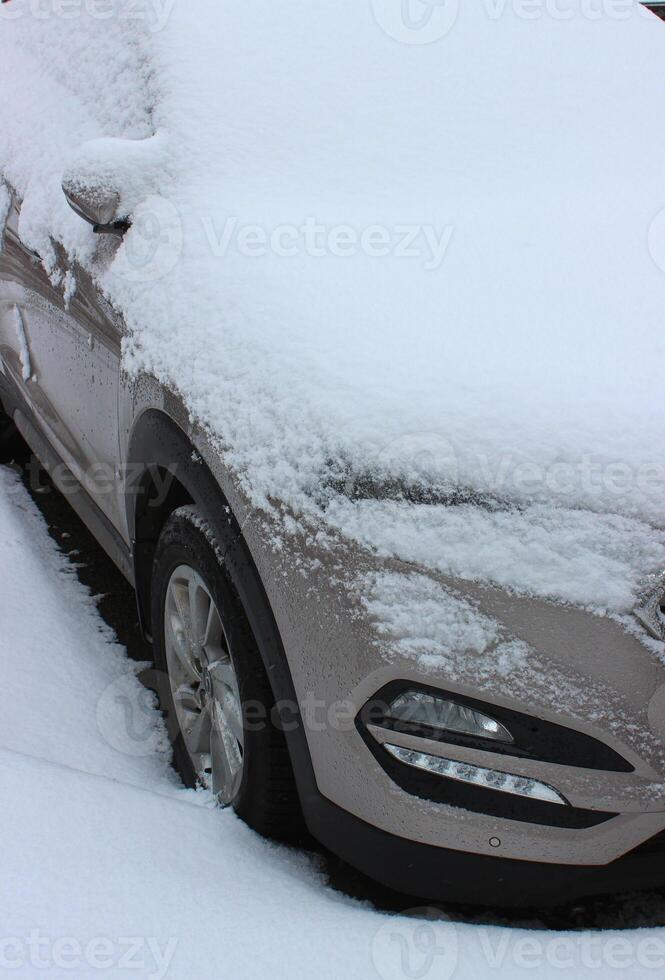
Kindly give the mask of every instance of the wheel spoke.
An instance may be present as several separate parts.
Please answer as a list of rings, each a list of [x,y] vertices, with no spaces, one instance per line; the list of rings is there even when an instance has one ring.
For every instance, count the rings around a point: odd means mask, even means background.
[[[212,680],[215,699],[223,717],[224,722],[240,745],[244,745],[244,736],[242,710],[237,685],[237,678],[230,659],[210,663],[208,669]]]
[[[216,660],[208,665],[208,669],[211,675],[214,685],[219,688],[219,697],[222,693],[222,689],[229,689],[235,691],[237,685],[237,681],[235,671],[229,658]]]
[[[195,665],[190,645],[181,621],[177,615],[167,610],[165,617],[165,627],[167,651],[167,658],[170,650],[175,655],[186,677],[191,681],[200,681],[200,672]]]
[[[197,650],[203,645],[210,612],[214,605],[207,592],[193,576],[188,582],[188,596],[190,612],[193,644]]]
[[[188,584],[180,581],[174,581],[171,585],[170,590],[179,617],[182,623],[185,632],[191,636],[191,613],[189,599],[189,589]]]
[[[212,768],[212,790],[221,805],[225,805],[232,801],[236,791],[242,771],[242,758],[236,740],[225,725],[220,723],[219,714],[212,725],[210,744]]]
[[[211,733],[210,751],[212,774],[212,791],[219,802],[223,802],[220,797],[224,790],[232,781],[232,774],[229,767],[221,735],[213,726]]]
[[[177,707],[181,707],[185,711],[197,713],[201,711],[202,707],[201,698],[199,689],[185,683],[180,685],[173,694],[174,701]]]
[[[242,780],[244,735],[242,706],[235,669],[229,651],[222,619],[209,590],[199,573],[188,565],[181,565],[173,573],[167,589],[164,614],[165,648],[172,694],[178,721],[188,753],[197,774],[205,785],[210,786],[220,805],[227,805],[233,801]]]
[[[220,616],[215,604],[211,600],[202,640],[202,646],[206,648],[215,646],[219,647],[223,642],[223,630]]]
[[[211,744],[211,721],[209,709],[203,708],[195,718],[186,739],[186,743],[189,751],[193,753],[201,754],[209,752]]]
[[[225,723],[240,746],[244,745],[244,737],[243,722],[240,707],[232,693],[228,690],[224,698],[219,704],[222,717]]]

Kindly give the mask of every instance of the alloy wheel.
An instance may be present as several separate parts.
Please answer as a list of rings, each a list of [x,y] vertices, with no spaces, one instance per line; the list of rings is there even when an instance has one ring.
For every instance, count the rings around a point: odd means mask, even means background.
[[[164,610],[165,651],[171,691],[181,735],[200,783],[210,789],[220,805],[226,806],[233,802],[242,782],[244,738],[242,706],[236,673],[221,616],[211,593],[200,574],[189,565],[180,565],[173,571],[167,587]]]

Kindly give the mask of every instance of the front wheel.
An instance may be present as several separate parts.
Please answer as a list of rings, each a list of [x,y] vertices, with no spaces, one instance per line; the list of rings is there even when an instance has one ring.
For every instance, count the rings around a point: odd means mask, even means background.
[[[11,461],[26,451],[26,447],[12,419],[3,412],[0,407],[0,463],[6,463]]]
[[[173,763],[187,786],[201,785],[210,790],[221,806],[231,805],[242,818],[265,836],[285,838],[291,835],[299,807],[284,735],[274,723],[274,699],[246,612],[223,564],[213,535],[201,512],[191,505],[177,509],[167,521],[159,539],[153,564],[151,608],[156,669],[168,681],[160,685],[159,696],[173,742]]]

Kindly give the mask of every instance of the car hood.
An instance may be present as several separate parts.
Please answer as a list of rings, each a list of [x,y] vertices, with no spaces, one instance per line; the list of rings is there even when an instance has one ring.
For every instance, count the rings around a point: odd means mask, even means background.
[[[282,501],[294,513],[313,511],[371,546],[405,552],[407,540],[426,535],[429,545],[414,561],[451,562],[466,575],[623,613],[664,566],[663,315],[665,304],[665,136],[659,123],[665,91],[663,25],[637,5],[591,17],[588,4],[569,0],[527,19],[509,5],[340,0],[338,4],[295,0],[286,13],[266,0],[251,4],[175,5],[158,31],[112,23],[118,44],[109,43],[108,24],[49,24],[61,43],[44,48],[37,35],[47,28],[15,20],[5,34],[17,43],[4,61],[32,94],[21,114],[10,103],[3,107],[2,167],[24,198],[23,232],[35,246],[59,236],[73,256],[89,265],[127,322],[126,369],[150,372],[179,391],[195,419],[209,430],[256,506]],[[118,185],[134,225],[113,257],[93,252],[92,237],[57,195],[66,170]],[[411,501],[379,501],[381,521],[370,519],[370,507],[337,490],[360,472],[447,492],[457,489],[502,501],[499,511],[462,503],[421,507]],[[139,122],[135,102],[119,99],[117,48],[140,52],[128,67],[151,109]],[[64,101],[55,132],[34,117],[41,97],[40,118]],[[403,527],[402,545],[387,543],[383,528]],[[451,530],[452,514],[463,529],[468,555]],[[52,181],[34,181],[47,159]],[[73,55],[85,43],[87,69]],[[556,566],[557,584],[542,571]]]

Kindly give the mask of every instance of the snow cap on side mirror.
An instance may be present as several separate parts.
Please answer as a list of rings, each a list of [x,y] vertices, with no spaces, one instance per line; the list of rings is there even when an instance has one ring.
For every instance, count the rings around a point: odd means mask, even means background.
[[[63,175],[62,188],[68,203],[79,216],[94,226],[96,231],[122,234],[129,226],[130,216],[143,201],[154,193],[164,172],[164,156],[167,144],[164,136],[156,135],[140,140],[103,137],[83,143],[75,153]]]
[[[92,183],[67,175],[63,181],[62,186],[63,192],[68,203],[77,215],[94,226],[108,226],[117,220],[120,203],[120,193],[101,183]]]

